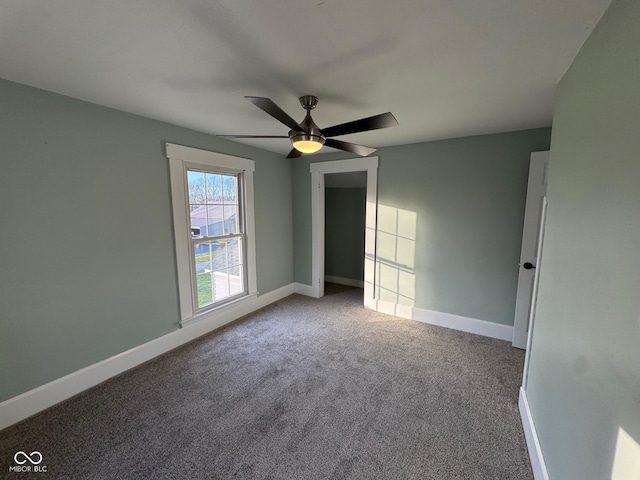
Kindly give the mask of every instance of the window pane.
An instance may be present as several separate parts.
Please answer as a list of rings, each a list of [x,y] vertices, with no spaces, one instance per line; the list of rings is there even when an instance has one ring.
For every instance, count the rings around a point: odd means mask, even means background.
[[[195,265],[196,274],[208,272],[212,271],[212,251],[211,244],[207,242],[208,243],[198,243],[194,245]]]
[[[202,172],[188,170],[188,184],[189,204],[202,204],[206,203],[205,187],[204,180],[204,173]]]
[[[237,266],[229,268],[229,275],[230,295],[235,295],[240,293],[244,291],[244,283],[242,267],[240,266]]]
[[[203,272],[196,274],[198,309],[208,305],[212,304],[214,301],[212,285],[212,272]]]
[[[225,234],[234,234],[239,233],[238,207],[234,205],[224,205]]]
[[[223,187],[223,198],[225,203],[237,203],[237,184],[236,179],[238,178],[234,176],[222,175]]]
[[[239,265],[235,265],[237,266],[230,266],[228,270],[230,275],[235,276],[241,276],[241,271],[242,267]]]
[[[227,253],[227,247],[226,242],[219,242],[215,241],[211,243],[211,264],[210,269],[216,271],[226,269],[228,268]]]
[[[220,236],[224,234],[223,215],[223,205],[208,205],[205,207],[206,213],[206,229],[203,229],[203,235],[210,236]]]
[[[190,205],[190,213],[191,233],[192,237],[202,236],[206,235],[207,216],[206,207],[203,205]]]
[[[229,281],[227,269],[222,269],[212,272],[214,296],[214,301],[219,301],[229,297],[230,296],[229,287]]]
[[[206,199],[207,203],[222,203],[223,198],[222,183],[222,175],[218,174],[206,173]]]
[[[227,246],[228,266],[233,266],[242,264],[242,242],[240,238],[229,239]]]

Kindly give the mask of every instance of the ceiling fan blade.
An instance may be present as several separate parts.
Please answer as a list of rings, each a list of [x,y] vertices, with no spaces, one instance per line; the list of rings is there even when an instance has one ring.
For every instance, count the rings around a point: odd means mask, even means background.
[[[302,152],[298,151],[297,149],[293,148],[287,156],[286,158],[297,158],[301,156],[302,156]]]
[[[322,133],[327,137],[332,137],[372,130],[390,127],[399,125],[396,119],[390,112],[385,113],[338,125],[322,129]]]
[[[324,145],[327,146],[356,154],[362,156],[366,156],[376,151],[376,149],[352,143],[333,139],[326,139]]]
[[[263,135],[216,135],[217,137],[238,138],[289,138],[289,136],[283,135],[284,136]]]
[[[297,122],[279,107],[269,98],[261,97],[245,96],[245,98],[256,106],[293,130],[299,129],[299,126]]]

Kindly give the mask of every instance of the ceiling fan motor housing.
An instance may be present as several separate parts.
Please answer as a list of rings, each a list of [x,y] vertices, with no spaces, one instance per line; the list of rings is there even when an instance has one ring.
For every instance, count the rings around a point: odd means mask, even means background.
[[[290,139],[293,143],[301,141],[309,141],[318,143],[322,145],[325,143],[325,137],[322,133],[321,129],[317,126],[311,117],[310,112],[318,104],[318,98],[311,95],[304,95],[299,98],[300,104],[308,111],[304,119],[299,125],[300,130],[290,130],[289,135]]]

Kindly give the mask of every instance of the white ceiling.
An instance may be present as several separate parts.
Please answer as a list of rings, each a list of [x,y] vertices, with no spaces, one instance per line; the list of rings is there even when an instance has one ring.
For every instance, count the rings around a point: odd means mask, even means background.
[[[269,97],[297,120],[305,116],[296,97],[309,93],[321,97],[312,117],[321,128],[388,111],[397,117],[400,127],[345,136],[341,139],[375,147],[551,125],[554,89],[611,0],[114,0],[1,0],[0,5],[0,77],[212,134],[285,135],[289,129],[242,98],[246,95]],[[287,139],[242,141],[285,154],[291,147]]]

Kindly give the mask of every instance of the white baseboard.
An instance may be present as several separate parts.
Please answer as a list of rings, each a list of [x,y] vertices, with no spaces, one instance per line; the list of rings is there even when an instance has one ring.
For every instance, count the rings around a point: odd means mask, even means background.
[[[209,315],[182,328],[60,378],[0,403],[0,430],[29,417],[125,371],[130,369],[210,332],[230,322],[288,296],[294,293],[295,287],[293,283],[276,290],[251,298],[230,307],[219,314]]]
[[[372,299],[365,299],[365,307],[384,313],[421,322],[485,336],[502,340],[512,341],[514,327],[510,326],[462,316],[398,304]]]
[[[299,294],[316,298],[316,294],[314,289],[313,286],[308,285],[296,282],[296,283],[292,284],[294,285],[294,292],[298,294]]]
[[[329,275],[325,275],[324,279],[326,283],[327,282],[343,285],[361,288],[364,288],[364,280],[357,280],[341,277]]]
[[[534,477],[535,480],[549,480],[549,478],[538,437],[530,410],[525,390],[521,386],[519,397],[519,408],[527,446]]]

